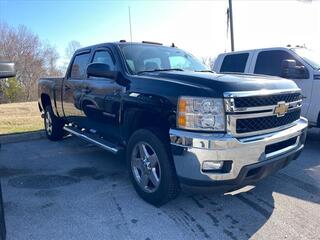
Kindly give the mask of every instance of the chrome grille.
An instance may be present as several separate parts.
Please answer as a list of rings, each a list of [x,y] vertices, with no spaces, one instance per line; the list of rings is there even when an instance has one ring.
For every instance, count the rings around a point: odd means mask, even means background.
[[[251,136],[270,132],[286,128],[292,125],[300,118],[302,97],[300,90],[289,90],[285,91],[281,90],[274,91],[262,90],[263,91],[241,92],[224,93],[227,121],[227,131],[233,135],[241,137],[244,136]],[[280,104],[283,110],[287,111],[283,114],[279,114],[278,112]]]
[[[246,133],[263,130],[267,129],[271,129],[289,124],[299,119],[300,117],[300,109],[296,109],[294,110],[289,112],[282,117],[278,117],[274,115],[272,116],[261,117],[244,119],[238,119],[236,122],[236,132],[239,133]]]
[[[299,93],[292,93],[290,94],[283,94],[267,96],[266,96],[244,97],[235,99],[235,107],[239,108],[250,107],[258,107],[263,106],[276,105],[277,103],[282,101],[287,102],[292,102],[296,101],[301,100],[301,94]]]

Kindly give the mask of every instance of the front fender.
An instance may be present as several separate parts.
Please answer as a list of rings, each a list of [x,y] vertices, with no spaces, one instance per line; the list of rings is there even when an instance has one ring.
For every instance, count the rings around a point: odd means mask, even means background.
[[[169,128],[175,124],[175,118],[176,112],[175,107],[169,100],[164,97],[155,95],[133,92],[132,92],[127,95],[123,97],[122,112],[122,116],[121,121],[123,137],[127,140],[134,131],[141,128],[156,127],[164,130],[169,132]]]

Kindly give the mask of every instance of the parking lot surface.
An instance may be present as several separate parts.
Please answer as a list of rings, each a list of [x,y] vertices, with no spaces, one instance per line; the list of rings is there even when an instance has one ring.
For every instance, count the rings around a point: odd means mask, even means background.
[[[320,239],[320,132],[316,131],[309,134],[305,149],[300,158],[279,172],[263,180],[255,187],[248,187],[229,193],[206,191],[197,192],[183,191],[177,199],[159,208],[149,205],[139,198],[132,187],[127,175],[124,161],[94,146],[88,144],[74,137],[70,137],[58,142],[51,142],[45,139],[11,144],[4,144],[0,152],[0,169],[7,229],[7,239],[69,239],[150,239],[229,239],[233,240],[244,239]]]

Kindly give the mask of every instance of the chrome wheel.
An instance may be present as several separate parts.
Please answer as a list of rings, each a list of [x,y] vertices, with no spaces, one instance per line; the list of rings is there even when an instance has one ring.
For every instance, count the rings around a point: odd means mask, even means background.
[[[47,111],[45,115],[45,125],[46,131],[48,134],[49,135],[53,134],[52,133],[52,120],[49,112]]]
[[[148,144],[144,142],[139,142],[134,146],[131,158],[131,167],[133,174],[135,180],[143,191],[148,192],[153,192],[157,190],[159,186],[161,178],[161,170],[159,160],[157,155],[153,148]]]

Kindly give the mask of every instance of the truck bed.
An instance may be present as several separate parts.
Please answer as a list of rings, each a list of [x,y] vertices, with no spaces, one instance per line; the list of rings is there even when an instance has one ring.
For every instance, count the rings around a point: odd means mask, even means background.
[[[62,84],[64,77],[47,77],[43,78],[40,78],[38,82],[38,93],[39,99],[40,99],[44,97],[48,97],[51,101],[51,105],[53,106],[53,109],[58,116],[63,116],[62,105],[62,98],[61,100],[62,95],[61,92],[62,88]]]

